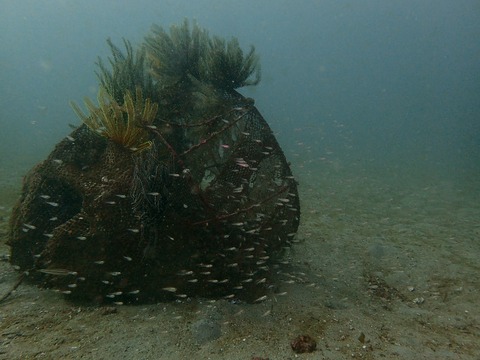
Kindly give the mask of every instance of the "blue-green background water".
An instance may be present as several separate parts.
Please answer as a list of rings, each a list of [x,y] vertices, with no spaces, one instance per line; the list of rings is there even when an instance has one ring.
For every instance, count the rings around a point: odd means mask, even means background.
[[[480,174],[480,3],[475,0],[430,0],[382,1],[376,0],[242,1],[208,0],[186,1],[134,1],[1,0],[0,25],[0,165],[2,172],[19,162],[27,167],[43,159],[60,139],[71,131],[67,125],[80,123],[69,106],[70,99],[80,103],[84,96],[96,97],[97,81],[94,73],[97,56],[105,57],[110,54],[105,40],[109,37],[120,46],[122,36],[138,44],[155,23],[166,28],[187,18],[196,20],[211,33],[226,37],[237,36],[245,49],[253,43],[261,57],[263,79],[259,86],[242,91],[256,99],[257,106],[272,126],[294,166],[332,164],[348,168],[353,166],[424,176],[438,176],[470,181]]]
[[[478,305],[480,248],[480,1],[476,0],[341,0],[309,1],[255,0],[233,1],[219,0],[125,1],[103,0],[0,0],[0,261],[0,295],[6,294],[18,280],[18,274],[7,261],[8,220],[21,187],[21,176],[48,155],[57,142],[72,131],[68,124],[80,124],[68,101],[80,103],[85,95],[95,99],[98,87],[94,64],[98,56],[108,57],[107,37],[120,46],[122,37],[139,44],[155,22],[165,28],[189,18],[221,37],[237,36],[245,49],[253,43],[261,57],[263,79],[257,87],[240,90],[256,100],[256,104],[275,132],[300,184],[302,219],[295,245],[284,257],[293,264],[294,277],[278,278],[279,290],[288,294],[256,305],[188,299],[184,302],[124,307],[106,317],[98,307],[74,307],[59,294],[23,283],[0,307],[0,359],[51,357],[64,359],[125,357],[151,359],[294,358],[289,345],[294,336],[306,333],[317,339],[318,351],[304,358],[439,359],[479,359],[480,312]],[[191,325],[211,319],[221,328],[221,337],[199,347]]]

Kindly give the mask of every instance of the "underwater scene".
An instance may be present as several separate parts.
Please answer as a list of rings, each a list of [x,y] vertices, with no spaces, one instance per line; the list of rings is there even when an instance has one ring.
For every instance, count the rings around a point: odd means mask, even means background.
[[[152,1],[2,0],[0,16],[0,308],[0,359],[480,359],[480,4],[475,0],[382,1],[378,0]]]

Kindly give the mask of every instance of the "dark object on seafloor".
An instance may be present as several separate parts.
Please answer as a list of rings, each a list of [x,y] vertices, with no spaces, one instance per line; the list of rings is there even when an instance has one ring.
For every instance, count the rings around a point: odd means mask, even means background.
[[[307,335],[301,335],[294,339],[290,344],[292,349],[295,353],[309,353],[315,351],[317,346],[316,342],[311,336]]]
[[[226,79],[240,68],[244,69],[232,84],[238,86],[258,82],[259,76],[249,82],[248,78],[255,73],[257,60],[252,51],[244,58],[237,43],[211,42],[210,54],[207,34],[185,24],[181,27],[172,27],[177,43],[159,30],[149,39],[146,48],[156,50],[146,54],[143,46],[136,55],[126,40],[126,56],[109,41],[113,55],[111,73],[99,60],[101,88],[97,106],[87,99],[88,116],[76,105],[72,106],[84,123],[58,144],[47,159],[32,169],[24,180],[21,197],[14,209],[10,223],[9,241],[12,263],[29,272],[29,278],[42,286],[54,288],[73,298],[116,303],[181,299],[192,296],[263,301],[272,285],[272,274],[285,247],[290,245],[299,225],[300,207],[296,184],[284,155],[270,128],[250,99],[244,97],[232,88],[226,88]],[[172,52],[161,52],[173,46],[178,48],[178,56],[195,48],[200,55],[195,60],[198,66],[187,64],[181,68],[161,68],[167,60],[175,64],[175,59],[163,59]],[[216,69],[217,74],[207,76],[208,69]]]

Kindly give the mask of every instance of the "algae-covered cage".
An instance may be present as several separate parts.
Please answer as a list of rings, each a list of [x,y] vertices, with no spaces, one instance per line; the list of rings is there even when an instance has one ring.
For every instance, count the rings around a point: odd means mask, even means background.
[[[100,58],[97,64],[100,83],[98,105],[86,99],[87,114],[72,104],[84,123],[58,144],[47,159],[32,169],[25,178],[21,196],[11,216],[9,239],[12,263],[29,272],[29,278],[42,286],[54,288],[73,298],[120,303],[175,299],[195,296],[256,301],[275,291],[272,278],[285,247],[289,246],[299,224],[300,209],[296,184],[284,155],[270,128],[250,99],[242,96],[235,89],[245,85],[255,85],[260,79],[258,59],[253,47],[245,54],[235,39],[228,41],[210,36],[206,31],[185,21],[182,25],[171,27],[168,31],[156,26],[135,51],[127,40],[124,52],[108,40],[112,53],[107,65]]]

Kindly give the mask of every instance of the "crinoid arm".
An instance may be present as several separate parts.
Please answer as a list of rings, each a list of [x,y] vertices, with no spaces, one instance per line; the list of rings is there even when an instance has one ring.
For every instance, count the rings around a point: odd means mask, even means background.
[[[146,66],[146,49],[142,46],[135,51],[128,40],[123,39],[125,50],[125,54],[120,48],[113,44],[112,39],[106,39],[112,54],[108,59],[111,68],[99,57],[96,64],[98,68],[96,74],[100,82],[100,86],[118,103],[122,103],[124,95],[127,90],[132,93],[136,93],[136,88],[140,87],[145,97],[155,99],[156,94],[152,77]]]
[[[97,108],[89,98],[85,98],[85,105],[89,111],[89,115],[85,114],[76,103],[71,102],[72,108],[79,117],[92,131],[105,137],[108,139],[134,151],[140,150],[146,147],[148,143],[148,133],[144,127],[152,124],[155,119],[158,108],[158,104],[153,102],[148,98],[144,100],[141,87],[136,87],[135,100],[128,89],[124,96],[122,106],[101,86],[99,92],[97,99],[99,104]]]
[[[200,60],[203,58],[208,45],[208,32],[200,27],[195,23],[191,26],[186,18],[180,26],[175,25],[171,26],[169,32],[165,31],[161,26],[153,26],[150,34],[145,39],[145,45],[150,63],[152,73],[155,79],[166,85],[171,85],[186,80],[189,75],[199,78],[199,68]]]
[[[218,37],[214,37],[209,42],[209,48],[205,56],[202,60],[201,72],[202,80],[212,84],[216,87],[223,89],[235,89],[245,86],[256,85],[260,82],[261,76],[259,61],[259,56],[255,53],[255,49],[252,45],[249,52],[245,56],[240,46],[238,40],[234,38],[228,42]]]

